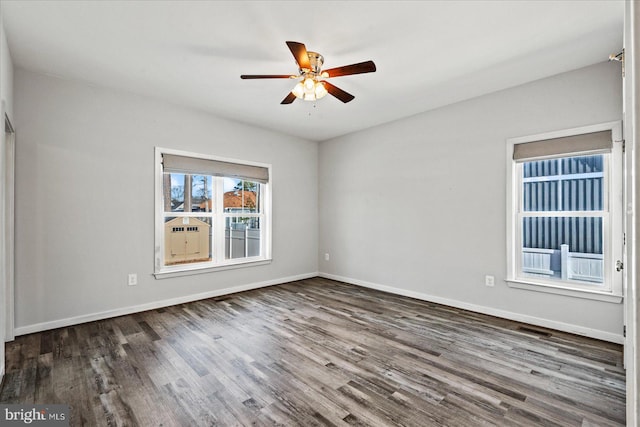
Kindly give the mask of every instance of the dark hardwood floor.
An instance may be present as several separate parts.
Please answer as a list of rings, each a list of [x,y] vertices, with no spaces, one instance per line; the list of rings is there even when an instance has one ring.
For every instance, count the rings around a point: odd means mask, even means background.
[[[625,385],[621,346],[322,279],[317,278],[19,337],[7,345],[7,372],[0,394],[1,403],[61,403],[71,405],[71,425],[147,426],[270,425],[472,426],[483,425],[528,426],[609,426],[625,424]]]

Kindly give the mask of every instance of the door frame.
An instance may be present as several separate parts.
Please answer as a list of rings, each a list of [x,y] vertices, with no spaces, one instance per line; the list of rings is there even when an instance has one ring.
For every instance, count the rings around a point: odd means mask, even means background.
[[[2,265],[5,274],[3,279],[5,286],[5,312],[6,316],[5,325],[5,341],[11,341],[15,339],[14,308],[15,273],[14,268],[15,242],[15,216],[14,212],[15,206],[15,131],[7,114],[4,111],[5,137],[5,143],[3,149],[4,161],[3,192],[3,211],[1,215],[3,231],[0,243],[4,254]]]
[[[640,79],[640,55],[637,38],[640,33],[640,5],[636,2],[625,2],[623,67],[623,109],[625,128],[625,144],[627,148],[626,207],[627,214],[626,223],[626,268],[624,305],[625,341],[624,345],[626,376],[626,420],[628,425],[636,425],[640,420],[640,382],[638,378],[640,367],[640,356],[638,346],[640,340],[639,315],[638,264],[638,246],[640,237],[638,223],[640,204],[640,179],[636,176],[640,165],[639,139],[640,117],[637,89]]]

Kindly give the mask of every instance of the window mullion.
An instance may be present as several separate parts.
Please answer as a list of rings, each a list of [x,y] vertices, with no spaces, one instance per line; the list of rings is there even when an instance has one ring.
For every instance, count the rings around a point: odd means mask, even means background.
[[[225,258],[225,220],[223,210],[224,212],[224,177],[214,177],[215,188],[214,219],[214,231],[213,242],[215,250],[215,254],[214,258],[217,263],[223,262]]]

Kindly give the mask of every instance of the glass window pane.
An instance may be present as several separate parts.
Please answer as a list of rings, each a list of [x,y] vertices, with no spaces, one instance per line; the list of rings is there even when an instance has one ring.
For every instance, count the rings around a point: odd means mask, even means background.
[[[601,173],[604,171],[604,155],[593,155],[591,156],[578,156],[568,157],[560,159],[562,164],[561,170],[563,174],[567,175],[571,174],[594,173],[598,172]]]
[[[602,284],[604,279],[603,274],[604,269],[603,250],[603,225],[601,217],[525,217],[522,221],[522,276],[585,282],[597,284]]]
[[[225,221],[225,259],[231,259],[249,257],[260,256],[261,244],[261,239],[260,218],[254,217],[227,217]]]
[[[581,211],[579,210],[590,211],[603,210],[603,206],[604,202],[603,197],[603,177],[596,177],[573,179],[567,179],[562,182],[562,210],[567,211]]]
[[[163,188],[164,208],[165,212],[197,212],[201,211],[208,212],[212,212],[212,176],[193,175],[187,174],[169,173],[165,173],[163,179]],[[185,199],[189,200],[185,204]]]
[[[241,194],[242,180],[229,178],[224,178],[224,195],[223,200],[224,206],[224,212],[240,212],[242,208],[242,196]]]
[[[256,182],[242,180],[240,179],[224,178],[224,212],[231,213],[256,213],[260,212],[259,199],[260,201],[260,184]]]
[[[558,191],[558,180],[553,181],[527,182],[523,182],[523,207],[525,211],[555,211],[559,210]]]
[[[523,165],[523,175],[525,178],[536,177],[551,176],[558,175],[558,159],[551,159],[549,160],[544,160],[525,162]]]
[[[604,155],[594,155],[592,156],[576,156],[545,160],[526,162],[522,164],[522,207],[525,212],[569,211],[599,211],[604,209]]]
[[[192,212],[211,212],[213,208],[212,189],[212,176],[193,175],[191,179],[192,183],[192,190],[191,194],[192,200]]]
[[[208,217],[165,217],[164,229],[165,265],[187,264],[205,262],[211,261],[212,257],[212,218]]]
[[[257,213],[261,212],[260,199],[260,192],[261,186],[258,182],[244,181],[245,189],[244,193],[245,193],[243,208],[244,206],[244,212],[251,213]]]
[[[164,211],[167,212],[179,212],[184,211],[184,174],[168,173],[164,173],[163,178],[163,189]]]

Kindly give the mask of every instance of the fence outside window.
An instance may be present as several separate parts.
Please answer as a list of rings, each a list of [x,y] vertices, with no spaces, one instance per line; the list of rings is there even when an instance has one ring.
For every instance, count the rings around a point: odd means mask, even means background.
[[[522,168],[522,272],[530,276],[583,281],[597,284],[603,282],[603,219],[602,214],[606,201],[604,195],[604,155],[590,155],[524,162]]]

